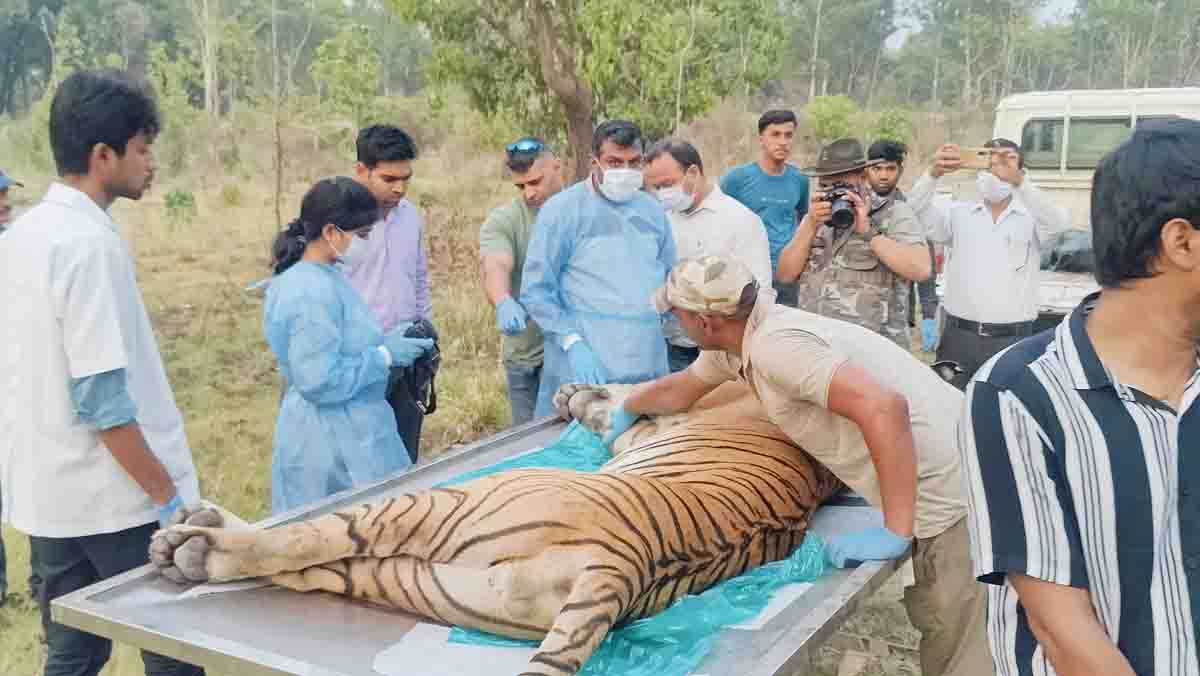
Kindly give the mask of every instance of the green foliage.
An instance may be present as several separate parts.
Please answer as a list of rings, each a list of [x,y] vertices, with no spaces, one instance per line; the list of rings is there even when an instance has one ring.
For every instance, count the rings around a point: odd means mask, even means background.
[[[177,227],[190,225],[198,214],[193,194],[188,191],[175,189],[168,193],[165,197],[165,205],[167,221],[173,226]]]
[[[324,89],[328,100],[333,109],[352,118],[357,125],[365,120],[377,90],[380,76],[380,59],[374,51],[363,48],[369,37],[369,28],[360,24],[351,24],[344,27],[333,37],[325,41],[317,48],[311,69],[313,77]]]
[[[775,57],[784,40],[777,4],[763,0],[718,0],[714,2],[653,0],[583,0],[577,3],[545,3],[555,42],[564,46],[575,61],[575,72],[566,73],[591,92],[591,106],[595,119],[622,117],[634,120],[651,137],[662,135],[708,110],[719,98],[757,88],[775,73],[778,63]],[[544,69],[558,66],[538,60],[543,47],[535,44],[536,27],[534,3],[481,3],[474,0],[391,0],[403,19],[426,26],[434,43],[426,79],[443,91],[452,84],[465,89],[472,107],[490,117],[505,117],[527,133],[537,133],[559,142],[565,137],[566,121],[563,104],[544,80]]]
[[[202,112],[193,105],[189,92],[199,90],[201,79],[199,66],[184,52],[171,56],[166,43],[157,43],[151,49],[147,77],[155,90],[158,104],[163,118],[163,127],[155,144],[157,157],[162,165],[171,173],[180,173],[191,154],[197,136],[196,131],[203,122]]]
[[[858,105],[847,96],[822,96],[814,98],[805,108],[805,112],[816,139],[822,143],[827,143],[836,139],[854,135],[855,129],[855,119],[860,113]]]
[[[876,117],[868,132],[868,137],[871,141],[886,139],[907,143],[911,141],[913,134],[913,127],[907,112],[900,108],[893,107],[882,110]]]

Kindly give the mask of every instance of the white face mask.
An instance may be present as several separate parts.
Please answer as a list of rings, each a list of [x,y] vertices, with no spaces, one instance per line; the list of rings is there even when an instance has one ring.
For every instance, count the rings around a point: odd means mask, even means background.
[[[980,196],[987,203],[994,204],[1002,202],[1010,197],[1012,193],[1012,185],[1001,180],[990,172],[980,172],[977,176],[977,189]]]
[[[614,202],[623,203],[630,201],[642,187],[644,180],[642,171],[636,169],[621,168],[617,169],[605,169],[603,173],[603,181],[599,186],[601,193],[608,199]]]
[[[369,245],[366,240],[353,234],[350,243],[345,252],[338,251],[335,245],[332,247],[336,257],[341,264],[352,266],[362,259],[369,249]],[[344,231],[337,229],[344,234],[351,234]]]
[[[668,211],[677,212],[683,212],[690,209],[694,200],[694,196],[686,192],[681,183],[676,185],[662,188],[657,191],[657,197],[660,202]]]

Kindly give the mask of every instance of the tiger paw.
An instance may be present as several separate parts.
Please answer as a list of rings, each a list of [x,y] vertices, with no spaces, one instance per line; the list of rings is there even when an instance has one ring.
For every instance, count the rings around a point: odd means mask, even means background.
[[[216,509],[205,508],[186,514],[181,523],[155,533],[152,538],[149,550],[150,559],[164,577],[180,584],[209,581],[207,562],[210,546],[208,538],[201,529],[222,527],[224,519]]]

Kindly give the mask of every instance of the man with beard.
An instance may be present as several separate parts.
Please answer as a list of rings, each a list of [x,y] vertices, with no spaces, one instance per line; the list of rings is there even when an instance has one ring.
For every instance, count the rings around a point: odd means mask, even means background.
[[[903,142],[887,139],[882,139],[873,143],[868,150],[868,160],[877,163],[867,168],[867,176],[872,192],[872,209],[882,211],[890,207],[890,202],[906,202],[906,195],[897,187],[904,172],[907,149]],[[919,300],[922,317],[921,327],[922,351],[932,352],[936,343],[936,318],[937,304],[936,287],[937,259],[933,244],[929,243],[932,268],[929,278],[908,285],[907,314],[909,327],[915,326],[915,311]]]
[[[881,160],[868,160],[858,139],[838,139],[821,150],[817,164],[804,172],[818,179],[818,187],[812,193],[810,209],[781,255],[777,279],[786,282],[799,279],[799,308],[817,314],[854,323],[881,334],[906,350],[911,349],[907,320],[908,288],[912,282],[928,278],[932,271],[929,250],[922,229],[906,203],[892,199],[872,200],[866,172]],[[834,214],[834,206],[840,207],[840,214]]]
[[[513,426],[531,421],[538,396],[543,358],[542,332],[516,297],[520,295],[523,268],[536,217],[543,204],[562,189],[561,162],[541,139],[526,137],[506,146],[505,166],[520,195],[509,203],[492,211],[480,229],[480,255],[484,290],[490,303],[495,307],[497,324],[503,336],[503,357]]]

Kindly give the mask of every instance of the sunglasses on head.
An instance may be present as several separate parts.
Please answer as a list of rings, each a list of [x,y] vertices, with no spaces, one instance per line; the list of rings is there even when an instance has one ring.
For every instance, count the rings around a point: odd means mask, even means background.
[[[517,141],[506,146],[506,151],[508,154],[540,152],[545,147],[543,143],[537,139],[525,138]]]

